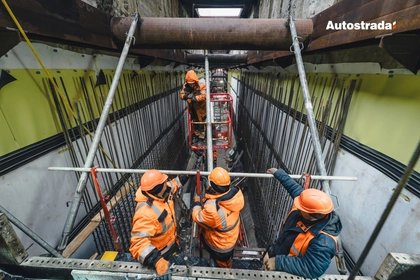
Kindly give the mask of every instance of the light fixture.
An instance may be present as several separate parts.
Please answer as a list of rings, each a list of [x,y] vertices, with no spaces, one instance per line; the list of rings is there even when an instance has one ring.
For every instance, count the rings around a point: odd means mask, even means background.
[[[196,8],[199,17],[240,17],[241,11],[242,13],[242,8]]]

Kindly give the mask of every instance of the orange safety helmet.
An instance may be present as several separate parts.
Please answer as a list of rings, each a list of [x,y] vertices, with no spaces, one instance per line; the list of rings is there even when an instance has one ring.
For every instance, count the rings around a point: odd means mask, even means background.
[[[318,213],[321,214],[328,214],[332,212],[334,208],[332,201],[328,195],[322,191],[317,189],[307,189],[302,191],[300,195],[294,198],[294,203],[296,207],[300,210],[310,214]]]
[[[224,169],[220,167],[215,167],[210,173],[208,177],[208,180],[218,186],[225,187],[231,186],[230,185],[231,181],[228,172]]]
[[[155,169],[151,169],[144,173],[142,177],[141,178],[141,182],[140,187],[142,191],[150,191],[156,187],[156,186],[161,184],[165,182],[168,178],[168,176]]]

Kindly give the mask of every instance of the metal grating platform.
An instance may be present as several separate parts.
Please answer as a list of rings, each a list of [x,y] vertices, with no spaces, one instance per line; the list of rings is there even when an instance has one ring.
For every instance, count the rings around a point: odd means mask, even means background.
[[[375,278],[379,280],[385,280],[389,279],[394,276],[399,274],[406,270],[415,266],[420,266],[420,256],[418,253],[417,255],[400,253],[389,253],[376,273]]]
[[[22,263],[22,266],[42,268],[46,271],[50,268],[55,269],[69,270],[73,279],[152,279],[156,276],[153,270],[143,268],[140,264],[136,264],[131,262],[124,262],[76,259],[65,259],[42,257],[33,257]],[[237,269],[228,269],[205,267],[196,267],[176,266],[173,268],[172,279],[264,279],[303,280],[308,279],[283,272],[273,272]],[[325,275],[316,279],[321,280],[346,280],[349,276],[333,275]],[[357,276],[355,280],[374,280],[374,278],[363,276]]]

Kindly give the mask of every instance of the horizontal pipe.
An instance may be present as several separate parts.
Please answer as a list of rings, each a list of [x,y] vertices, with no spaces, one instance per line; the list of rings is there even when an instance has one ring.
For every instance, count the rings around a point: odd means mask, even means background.
[[[211,63],[220,63],[239,64],[243,64],[247,63],[247,54],[208,54],[207,56],[210,64]],[[186,59],[188,63],[203,63],[205,58],[204,54],[186,54]]]
[[[336,176],[327,176],[311,175],[311,180],[328,180],[351,181],[356,181],[358,177]],[[123,169],[101,168],[97,168],[96,171],[99,172],[105,172],[112,173],[110,172],[127,173],[144,173],[148,171],[148,169]],[[229,172],[230,177],[243,177],[266,178],[272,178],[273,176],[272,174],[264,173],[235,173]],[[86,172],[90,172],[90,168],[63,167],[49,167],[48,170],[53,171],[69,171]],[[188,175],[195,175],[196,171],[159,170],[162,173],[172,175],[179,175],[183,174]],[[293,179],[298,179],[302,178],[302,175],[288,175]],[[208,176],[210,172],[206,171],[200,171],[200,175]]]
[[[219,50],[223,49],[246,50],[289,50],[292,42],[287,19],[250,19],[240,18],[238,19],[226,18],[217,19],[213,18],[155,18],[141,18],[140,24],[134,35],[136,39],[134,43],[136,48],[161,49],[196,49]],[[121,42],[125,41],[126,35],[133,19],[132,17],[113,17],[111,20],[111,31],[115,38]],[[296,29],[303,42],[312,34],[313,28],[313,23],[311,19],[295,20]]]

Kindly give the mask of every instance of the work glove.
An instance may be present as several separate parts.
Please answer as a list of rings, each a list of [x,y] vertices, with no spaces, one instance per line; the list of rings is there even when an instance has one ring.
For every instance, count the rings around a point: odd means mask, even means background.
[[[189,178],[189,176],[184,174],[178,176],[179,180],[180,181],[182,185],[184,185],[188,182]]]
[[[191,93],[188,95],[188,99],[189,99],[195,102],[196,100],[197,102],[196,98],[193,93]]]
[[[170,267],[169,260],[168,262],[165,258],[161,257],[162,258],[159,258],[155,265],[155,268],[158,275],[162,275],[170,272]]]
[[[196,206],[201,206],[201,201],[200,197],[196,194],[193,199],[193,204],[192,202],[191,208],[194,208]]]

